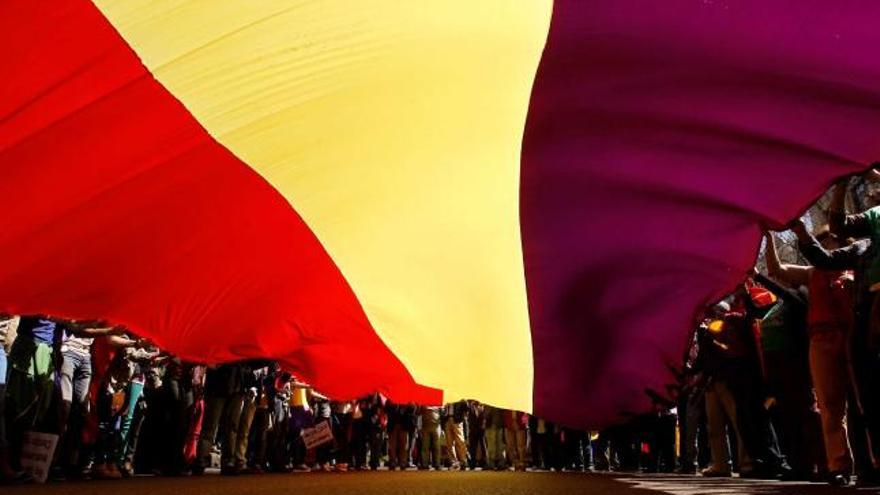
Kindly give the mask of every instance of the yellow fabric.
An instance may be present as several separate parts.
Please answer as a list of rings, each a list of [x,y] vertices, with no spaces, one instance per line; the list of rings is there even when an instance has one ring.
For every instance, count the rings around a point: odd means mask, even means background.
[[[519,165],[522,136],[531,87],[549,27],[552,0],[197,0],[97,0],[97,5],[164,86],[177,96],[215,138],[262,175],[285,196],[319,238],[355,292],[378,334],[420,383],[443,389],[447,401],[467,397],[522,411],[532,410],[533,367],[519,222]]]

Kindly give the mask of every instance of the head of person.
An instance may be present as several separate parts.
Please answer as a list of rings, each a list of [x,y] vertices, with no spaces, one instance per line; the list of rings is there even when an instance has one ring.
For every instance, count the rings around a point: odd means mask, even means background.
[[[825,250],[832,251],[838,249],[847,245],[849,243],[841,239],[830,231],[829,227],[826,225],[818,229],[814,234],[815,237]]]

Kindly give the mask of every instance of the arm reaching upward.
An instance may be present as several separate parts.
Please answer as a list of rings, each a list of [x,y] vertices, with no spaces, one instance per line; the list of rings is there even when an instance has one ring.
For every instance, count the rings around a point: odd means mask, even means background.
[[[778,280],[792,287],[797,287],[801,285],[808,285],[812,267],[803,266],[788,264],[782,264],[779,259],[776,249],[776,244],[773,235],[768,232],[765,236],[767,243],[765,255],[769,276]]]
[[[830,251],[826,250],[801,222],[797,222],[792,229],[798,237],[799,249],[804,256],[814,267],[824,270],[844,270],[855,269],[868,248],[868,241],[864,240],[858,241],[848,246]]]
[[[832,232],[839,237],[843,238],[850,237],[861,238],[871,236],[871,227],[867,216],[863,213],[851,215],[846,214],[845,202],[847,193],[847,182],[835,184],[832,194],[832,196],[829,206],[829,227]]]

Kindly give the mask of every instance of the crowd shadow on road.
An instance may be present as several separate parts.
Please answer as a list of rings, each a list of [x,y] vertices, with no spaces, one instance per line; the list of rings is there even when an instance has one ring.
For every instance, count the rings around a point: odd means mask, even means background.
[[[869,494],[880,494],[880,489],[874,488],[840,488],[820,483],[765,481],[761,480],[750,480],[735,478],[705,478],[697,476],[681,475],[667,475],[623,475],[615,477],[617,481],[629,485],[634,489],[647,490],[651,492],[672,495],[818,495],[848,493]]]

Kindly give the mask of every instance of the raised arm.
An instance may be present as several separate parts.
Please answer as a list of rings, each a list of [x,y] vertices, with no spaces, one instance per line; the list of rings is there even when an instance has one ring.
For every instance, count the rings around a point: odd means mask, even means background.
[[[848,246],[830,251],[826,250],[811,233],[809,233],[803,223],[799,221],[794,225],[792,229],[798,237],[799,249],[804,256],[814,267],[824,270],[842,270],[855,269],[868,248],[867,241],[859,241]]]
[[[773,235],[768,232],[765,236],[767,243],[765,253],[765,257],[769,276],[782,282],[792,287],[797,287],[803,285],[808,285],[812,267],[787,264],[782,264],[779,259],[776,249],[776,244]]]
[[[867,237],[871,235],[870,223],[867,217],[864,213],[849,215],[846,214],[845,203],[847,192],[847,181],[835,185],[832,193],[832,197],[829,206],[829,227],[832,233],[842,238],[852,237],[857,238]]]
[[[78,336],[91,337],[97,337],[115,335],[122,335],[124,332],[124,327],[117,326],[111,327],[104,325],[95,325],[91,322],[86,323],[80,322],[74,322],[69,327],[72,332]]]

